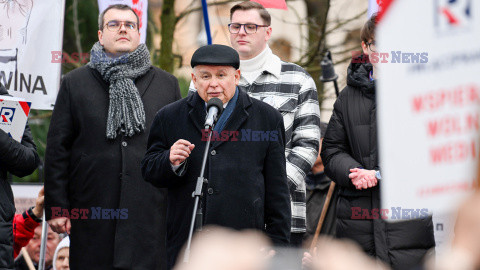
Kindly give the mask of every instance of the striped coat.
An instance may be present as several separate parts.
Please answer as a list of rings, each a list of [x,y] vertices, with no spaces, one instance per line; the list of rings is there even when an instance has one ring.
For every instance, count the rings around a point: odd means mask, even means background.
[[[242,76],[238,85],[252,97],[263,101],[274,107],[282,114],[284,121],[286,141],[285,147],[287,163],[286,167],[290,190],[292,217],[292,233],[306,232],[306,195],[305,178],[316,160],[319,148],[320,132],[320,113],[316,86],[310,75],[302,68],[295,64],[282,61],[273,53],[264,66],[264,72],[251,84]],[[196,91],[192,82],[189,91]]]

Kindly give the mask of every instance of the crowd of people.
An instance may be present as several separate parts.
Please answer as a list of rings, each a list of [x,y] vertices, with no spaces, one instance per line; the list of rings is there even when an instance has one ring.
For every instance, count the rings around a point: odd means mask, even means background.
[[[196,50],[191,59],[192,74],[188,97],[182,99],[177,78],[152,65],[146,44],[140,44],[139,17],[128,5],[111,5],[100,14],[98,22],[98,41],[92,46],[90,63],[63,76],[48,132],[45,159],[45,190],[40,192],[36,205],[22,214],[14,216],[13,195],[5,172],[20,176],[31,174],[40,161],[28,125],[20,144],[0,131],[0,269],[37,269],[40,258],[41,219],[45,218],[49,225],[46,241],[45,269],[87,269],[236,270],[291,269],[281,262],[288,255],[288,248],[305,248],[315,236],[311,249],[291,257],[295,267],[306,269],[449,269],[453,261],[462,264],[464,269],[480,269],[480,219],[474,206],[480,206],[478,194],[462,207],[459,213],[451,255],[441,259],[443,263],[435,266],[432,216],[390,224],[382,219],[357,219],[352,216],[352,207],[370,210],[380,208],[381,169],[378,158],[375,83],[378,75],[376,65],[365,60],[376,51],[375,40],[376,14],[365,23],[360,38],[363,54],[354,59],[348,69],[347,86],[341,91],[328,124],[321,122],[317,90],[313,79],[303,68],[293,63],[282,61],[267,45],[273,31],[270,14],[260,3],[246,1],[231,7],[229,29],[231,46],[207,45]],[[204,125],[212,99],[219,99],[223,108],[213,127]],[[185,250],[191,224],[204,229],[194,236],[190,249]],[[321,229],[316,227],[325,201],[331,201]],[[199,182],[202,193],[197,207],[192,196]],[[213,134],[208,150],[204,134]],[[201,215],[191,217],[195,206]],[[199,175],[205,159],[205,175]],[[8,94],[2,87],[0,94]]]

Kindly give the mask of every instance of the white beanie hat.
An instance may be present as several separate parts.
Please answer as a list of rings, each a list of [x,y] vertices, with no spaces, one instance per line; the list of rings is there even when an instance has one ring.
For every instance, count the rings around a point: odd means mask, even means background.
[[[69,247],[70,245],[70,241],[69,236],[64,237],[62,240],[58,245],[56,249],[54,254],[53,265],[53,270],[57,270],[56,267],[56,263],[58,254],[60,250],[66,247]]]

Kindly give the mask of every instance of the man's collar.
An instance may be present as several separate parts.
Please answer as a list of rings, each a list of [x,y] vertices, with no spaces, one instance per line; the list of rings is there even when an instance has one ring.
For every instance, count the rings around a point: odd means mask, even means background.
[[[281,61],[279,57],[272,53],[270,57],[268,58],[266,63],[265,64],[264,71],[265,71],[273,75],[278,79],[280,79],[281,67],[282,66]]]
[[[262,68],[262,73],[266,72],[271,74],[275,76],[278,79],[280,79],[281,67],[281,59],[276,55],[272,52],[268,45],[267,45],[265,49],[266,53],[266,60],[264,65]]]

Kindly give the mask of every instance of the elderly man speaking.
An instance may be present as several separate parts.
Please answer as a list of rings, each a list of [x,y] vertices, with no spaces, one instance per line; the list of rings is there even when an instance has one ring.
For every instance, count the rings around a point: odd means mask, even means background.
[[[265,232],[276,246],[288,244],[290,231],[290,206],[285,164],[283,119],[279,112],[269,105],[251,98],[241,89],[237,87],[240,76],[238,53],[232,48],[221,45],[208,45],[198,49],[192,57],[191,64],[193,68],[192,79],[198,91],[186,98],[171,104],[160,110],[157,114],[152,125],[148,142],[148,149],[142,163],[142,171],[144,178],[155,186],[168,188],[167,221],[167,250],[170,269],[174,264],[180,250],[187,239],[194,203],[192,193],[195,189],[196,180],[200,173],[202,158],[206,145],[206,137],[203,128],[206,116],[206,103],[215,96],[223,102],[224,109],[214,129],[204,176],[209,181],[204,186],[201,204],[203,209],[203,225],[212,224],[237,229],[256,229]]]

